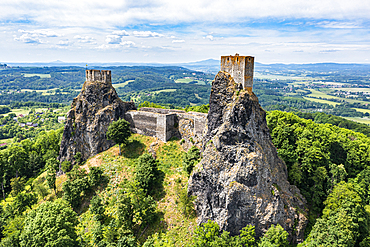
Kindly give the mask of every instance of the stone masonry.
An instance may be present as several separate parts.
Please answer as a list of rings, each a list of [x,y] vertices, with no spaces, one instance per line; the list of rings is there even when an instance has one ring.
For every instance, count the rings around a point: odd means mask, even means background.
[[[204,134],[204,130],[206,129],[207,114],[194,112],[187,112],[179,110],[170,109],[148,108],[142,108],[138,111],[127,111],[124,118],[131,123],[132,132],[155,137],[165,142],[174,137],[184,139],[186,143],[190,145],[200,143]],[[235,54],[235,56],[221,56],[221,71],[224,71],[228,73],[233,77],[235,82],[243,86],[243,88],[252,93],[253,81],[254,57],[248,56],[239,56],[239,54]]]
[[[124,118],[131,124],[131,130],[135,133],[155,137],[165,142],[174,137],[187,140],[193,140],[193,142],[200,142],[203,135],[204,128],[205,130],[207,114],[195,112],[187,112],[180,110],[169,109],[151,108],[142,107],[139,111],[127,111]]]
[[[254,57],[248,56],[239,56],[239,54],[235,54],[235,56],[221,56],[221,71],[224,71],[228,73],[233,77],[235,82],[243,85],[243,89],[247,90],[252,93],[253,83],[254,60]]]

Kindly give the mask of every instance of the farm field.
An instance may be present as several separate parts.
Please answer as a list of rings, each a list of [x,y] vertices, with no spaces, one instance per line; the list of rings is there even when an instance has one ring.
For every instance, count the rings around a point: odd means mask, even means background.
[[[44,95],[52,95],[56,93],[55,91],[59,88],[54,88],[52,89],[39,90],[27,89],[23,89],[20,91],[29,92],[41,92],[43,96]],[[60,92],[60,94],[69,94],[66,92]],[[79,90],[81,89],[77,90],[75,91],[81,91]]]
[[[185,83],[185,84],[189,83],[193,81],[197,81],[197,85],[198,84],[202,83],[200,84],[205,85],[205,82],[200,80],[185,78],[181,79],[178,79],[174,81],[177,83]]]
[[[308,96],[317,98],[321,97],[319,98],[332,99],[337,99],[342,100],[342,98],[326,94],[326,93],[313,89],[309,89],[310,92],[311,90],[311,94],[307,95]]]
[[[21,114],[26,115],[28,115],[31,109],[29,108],[20,108],[18,109],[12,109],[11,112],[3,114],[0,114],[0,116],[6,116],[10,114],[11,113],[13,113],[17,115],[17,116]],[[47,108],[37,108],[36,107],[35,112],[40,112],[48,110]],[[61,109],[56,109],[59,110],[61,111]]]
[[[120,88],[124,87],[130,82],[134,81],[135,80],[129,80],[122,83],[114,84],[112,84],[114,88]]]
[[[13,138],[9,138],[7,139],[0,139],[0,144],[3,143],[11,143],[13,140]]]
[[[348,120],[354,121],[356,122],[363,123],[369,125],[370,125],[370,118],[366,118],[352,117],[342,117]]]
[[[355,108],[351,108],[354,109],[357,111],[365,113],[369,113],[370,115],[370,110],[369,109]]]
[[[292,80],[301,81],[304,83],[303,81],[310,81],[315,79],[311,77],[303,77],[283,75],[268,74],[256,72],[254,72],[254,77],[258,79],[262,79],[279,80]]]
[[[152,93],[159,94],[157,93],[166,92],[174,92],[178,89],[161,89],[163,90],[152,91]]]
[[[315,102],[326,104],[332,105],[335,106],[341,104],[339,103],[327,100],[320,99],[307,97],[302,97],[305,99],[310,101]]]
[[[347,102],[350,103],[356,103],[369,104],[370,102],[368,102],[360,100],[348,98],[337,97],[335,96],[329,95],[323,92],[313,89],[307,89],[311,91],[311,94],[306,95],[312,97],[316,98],[320,98],[327,99],[327,100],[334,99]],[[320,101],[315,101],[318,102]]]
[[[24,77],[28,77],[39,76],[41,78],[51,78],[51,75],[49,74],[23,74]]]
[[[350,92],[365,92],[370,93],[370,88],[342,88],[338,89],[335,90],[338,90]]]

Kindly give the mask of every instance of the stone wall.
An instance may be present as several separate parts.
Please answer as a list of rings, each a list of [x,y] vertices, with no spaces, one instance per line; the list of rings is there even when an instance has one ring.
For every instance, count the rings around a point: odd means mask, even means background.
[[[248,56],[239,56],[239,54],[235,54],[235,56],[221,56],[221,71],[224,71],[228,73],[233,77],[235,82],[243,85],[243,88],[251,92],[252,92],[253,84],[254,59],[254,57]]]
[[[95,81],[107,83],[111,83],[111,71],[109,70],[86,70],[86,81],[94,82]]]
[[[187,112],[179,110],[154,108],[142,108],[138,111],[127,111],[124,118],[131,124],[131,130],[135,133],[155,137],[165,142],[174,137],[185,140],[185,143],[189,143],[189,145],[193,145],[200,144],[206,124],[207,114],[194,112]]]

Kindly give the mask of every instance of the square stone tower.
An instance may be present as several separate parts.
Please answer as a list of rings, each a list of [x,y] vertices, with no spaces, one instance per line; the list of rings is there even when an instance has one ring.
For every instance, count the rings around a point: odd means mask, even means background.
[[[94,82],[95,81],[106,83],[111,83],[111,71],[109,70],[86,70],[86,81]]]
[[[243,89],[247,90],[252,93],[253,83],[254,60],[254,57],[250,56],[239,56],[239,54],[235,54],[235,56],[221,56],[221,71],[223,71],[227,72],[234,78],[235,82],[240,83],[243,85]]]

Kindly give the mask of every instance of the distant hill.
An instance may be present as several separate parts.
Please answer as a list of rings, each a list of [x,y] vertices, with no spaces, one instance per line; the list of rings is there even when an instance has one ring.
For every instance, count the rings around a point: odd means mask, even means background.
[[[370,64],[361,64],[349,63],[345,64],[341,63],[320,63],[298,64],[284,64],[280,63],[270,64],[266,64],[255,62],[255,71],[265,71],[274,72],[297,71],[301,72],[306,71],[322,73],[323,72],[331,72],[352,73],[355,71],[359,73],[367,73],[370,69]],[[220,70],[220,60],[212,59],[207,59],[199,61],[183,63],[140,63],[122,62],[100,63],[98,62],[88,63],[88,67],[101,67],[124,66],[148,66],[152,67],[173,66],[180,66],[192,70],[215,74]],[[36,67],[42,67],[46,66],[50,67],[59,66],[71,66],[86,67],[86,63],[78,62],[65,62],[59,60],[51,62],[20,63],[8,63],[9,66]]]

